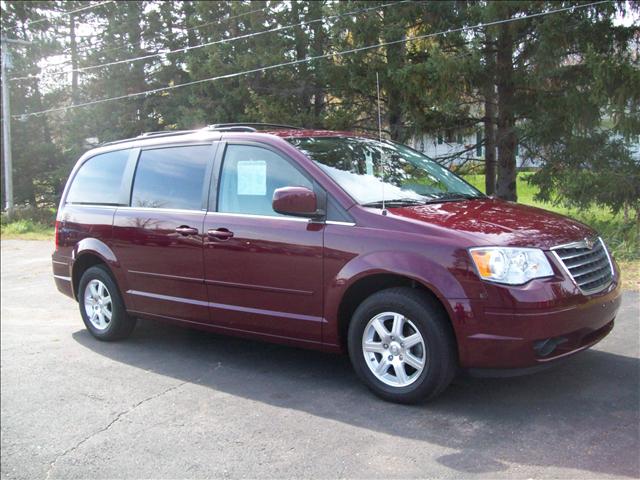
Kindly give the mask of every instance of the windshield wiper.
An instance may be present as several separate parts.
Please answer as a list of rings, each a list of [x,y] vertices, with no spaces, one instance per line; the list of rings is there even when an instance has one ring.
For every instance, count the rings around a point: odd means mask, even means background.
[[[484,198],[479,195],[466,194],[451,192],[444,192],[437,195],[430,196],[432,197],[428,199],[423,203],[436,203],[456,201],[477,199]]]
[[[438,194],[432,194],[421,200],[413,198],[404,198],[385,200],[384,202],[384,206],[395,207],[421,205],[437,203],[479,199],[484,197],[480,195],[467,194],[451,192],[443,192]],[[382,208],[383,204],[383,200],[379,200],[361,205],[365,207]]]
[[[370,202],[364,204],[361,206],[368,207],[374,207],[372,208],[382,207],[384,202],[384,206],[391,206],[389,207],[400,206],[424,205],[426,201],[416,199],[406,198],[402,198],[400,199],[393,199],[382,201],[383,200],[378,201]]]

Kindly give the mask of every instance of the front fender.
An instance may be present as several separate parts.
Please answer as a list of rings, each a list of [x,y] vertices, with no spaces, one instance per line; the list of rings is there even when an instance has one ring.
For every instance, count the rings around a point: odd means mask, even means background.
[[[450,318],[454,318],[454,313],[451,309],[450,299],[468,298],[469,294],[464,285],[453,272],[458,271],[464,275],[466,271],[466,266],[456,266],[455,258],[456,254],[452,255],[451,261],[447,258],[447,254],[441,251],[439,255],[428,255],[410,251],[382,250],[356,256],[347,262],[332,279],[328,279],[325,300],[325,318],[327,322],[326,327],[323,331],[323,340],[329,344],[339,344],[339,311],[340,305],[349,288],[365,277],[378,274],[390,274],[407,278],[413,280],[431,291],[442,303],[449,314]]]

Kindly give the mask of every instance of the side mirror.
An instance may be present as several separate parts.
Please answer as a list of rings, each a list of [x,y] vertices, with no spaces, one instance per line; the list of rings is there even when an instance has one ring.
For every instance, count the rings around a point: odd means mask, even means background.
[[[319,210],[318,211],[316,194],[308,188],[300,187],[287,186],[275,190],[273,196],[272,203],[272,207],[275,212],[282,214],[294,216],[314,218],[322,215],[325,213]]]

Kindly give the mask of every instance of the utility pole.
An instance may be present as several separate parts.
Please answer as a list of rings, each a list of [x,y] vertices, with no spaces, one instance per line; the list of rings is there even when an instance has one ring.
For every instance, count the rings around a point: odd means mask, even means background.
[[[1,68],[2,82],[2,107],[3,129],[3,151],[6,201],[5,206],[7,217],[11,220],[14,204],[13,197],[12,160],[11,152],[10,109],[9,99],[10,95],[9,90],[9,82],[7,73],[11,67],[11,58],[10,53],[6,47],[5,40],[1,39],[3,44],[1,48],[2,56]]]
[[[12,165],[11,138],[11,133],[10,124],[11,120],[10,105],[10,96],[8,72],[12,67],[12,59],[7,44],[11,43],[25,45],[30,45],[30,42],[4,38],[0,38],[1,58],[2,99],[3,139],[3,154],[4,164],[5,190],[6,198],[5,207],[9,220],[12,216],[14,207]]]

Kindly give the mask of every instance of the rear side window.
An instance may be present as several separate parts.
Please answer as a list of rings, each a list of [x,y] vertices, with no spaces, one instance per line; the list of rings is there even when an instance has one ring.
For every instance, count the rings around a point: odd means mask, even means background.
[[[120,150],[97,155],[84,162],[74,177],[66,199],[67,203],[115,205],[119,205],[122,179],[129,155],[129,150]]]
[[[138,162],[132,191],[131,206],[136,207],[184,209],[197,210],[202,209],[202,196],[207,164],[212,155],[211,146],[204,145],[196,146],[174,147],[142,151]]]

